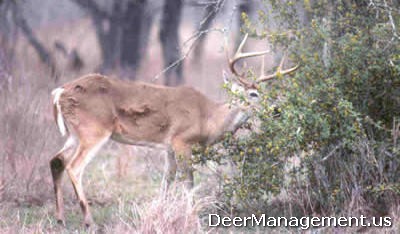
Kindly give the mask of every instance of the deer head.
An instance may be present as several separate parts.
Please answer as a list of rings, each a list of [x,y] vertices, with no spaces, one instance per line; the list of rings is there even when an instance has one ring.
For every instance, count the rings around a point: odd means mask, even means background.
[[[246,34],[235,53],[232,57],[229,57],[227,50],[227,44],[225,40],[225,50],[227,57],[229,68],[233,75],[233,79],[229,76],[227,72],[223,71],[223,75],[224,83],[229,87],[230,91],[240,96],[244,97],[245,101],[251,104],[258,103],[260,94],[259,95],[260,89],[259,83],[266,82],[279,76],[282,76],[294,72],[299,66],[299,65],[286,69],[282,70],[286,56],[286,52],[283,56],[277,69],[274,73],[266,75],[265,72],[265,54],[270,53],[269,50],[253,52],[242,52],[243,47],[247,40],[249,34]],[[235,65],[239,60],[251,57],[256,57],[261,55],[261,68],[260,75],[256,79],[252,81],[247,79],[245,74],[237,71]]]

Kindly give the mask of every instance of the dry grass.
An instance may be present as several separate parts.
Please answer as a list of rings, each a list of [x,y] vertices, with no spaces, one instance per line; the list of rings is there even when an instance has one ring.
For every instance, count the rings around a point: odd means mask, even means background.
[[[18,62],[8,71],[0,70],[0,122],[0,150],[0,176],[0,233],[87,232],[80,227],[82,219],[80,210],[68,178],[64,177],[64,193],[66,209],[67,228],[65,229],[56,224],[54,217],[54,197],[49,165],[49,161],[62,145],[64,140],[57,131],[53,118],[50,93],[57,85],[47,70],[39,61],[34,51],[22,38],[17,43],[16,57]],[[110,143],[88,167],[84,177],[85,190],[90,202],[95,222],[99,224],[96,228],[100,231],[114,231],[139,232],[147,230],[175,230],[184,226],[186,231],[200,230],[198,211],[208,204],[202,199],[193,199],[194,193],[186,193],[176,188],[165,194],[158,192],[163,171],[163,152],[139,148],[132,150]],[[61,39],[69,48],[76,47],[83,56],[87,66],[81,73],[92,72],[99,64],[99,56],[93,32],[88,21],[83,21],[42,30],[38,35],[50,49],[54,41]],[[143,80],[148,80],[154,76],[155,67],[161,67],[160,56],[149,56],[144,62],[139,74]],[[62,74],[60,83],[76,78],[79,74],[66,70],[66,64],[63,57],[56,55],[56,61]],[[154,35],[151,55],[159,52],[159,47],[156,42],[158,36]],[[188,82],[202,80],[197,76],[190,76],[191,70],[187,68]],[[165,216],[159,216],[161,210],[168,210]],[[159,223],[151,222],[152,218],[160,219]],[[219,84],[221,78],[212,81]],[[219,70],[218,65],[211,69]],[[219,61],[218,55],[214,60]],[[217,84],[213,89],[218,90]],[[210,91],[203,85],[203,89]]]
[[[55,152],[62,146],[63,140],[58,133],[53,120],[50,93],[52,89],[58,86],[43,66],[38,61],[35,53],[24,41],[19,40],[17,53],[18,63],[14,65],[13,70],[6,72],[0,72],[0,134],[0,185],[0,233],[50,233],[89,232],[81,227],[82,215],[71,186],[67,178],[64,182],[67,228],[59,227],[54,218],[54,202],[50,172],[48,162]],[[94,220],[99,225],[92,230],[100,232],[113,233],[185,233],[208,232],[202,219],[205,210],[217,209],[215,197],[223,190],[207,168],[200,170],[204,184],[197,190],[188,193],[177,185],[167,192],[159,191],[163,168],[163,152],[139,148],[132,150],[110,143],[87,168],[84,178],[84,187],[91,204]],[[222,82],[221,71],[225,66],[225,56],[222,52],[219,34],[211,34],[206,49],[207,58],[202,59],[208,62],[185,60],[185,73],[186,83],[195,87],[215,99],[224,99],[220,89]],[[50,47],[55,40],[62,40],[69,48],[76,47],[87,64],[82,73],[92,72],[100,63],[98,50],[93,32],[88,19],[44,30],[40,36]],[[157,39],[157,30],[154,28],[149,54],[144,61],[138,76],[142,80],[149,80],[161,70],[160,49]],[[80,75],[63,68],[66,64],[62,57],[55,56],[62,73],[61,82],[75,78]],[[215,229],[212,233],[243,232],[255,232],[262,233],[266,230],[247,230]],[[398,207],[391,210],[391,215],[398,223],[400,212]],[[359,207],[364,204],[354,196],[354,203],[348,207]],[[189,37],[191,29],[185,28],[182,34],[183,39]],[[289,232],[297,230],[274,229],[267,232]],[[400,228],[396,225],[388,232],[394,232]],[[218,174],[222,171],[215,169]],[[295,198],[302,199],[302,195]]]
[[[0,133],[3,137],[0,141],[0,147],[5,150],[0,151],[0,157],[3,162],[0,167],[0,177],[3,182],[3,199],[17,201],[29,199],[34,200],[45,197],[49,190],[46,185],[50,185],[50,179],[47,166],[42,163],[55,151],[55,147],[59,144],[57,134],[53,126],[51,110],[49,103],[48,87],[44,86],[41,82],[31,82],[38,79],[31,74],[21,75],[17,75],[9,74],[12,78],[1,92],[0,105],[3,111],[0,115],[0,120],[3,124],[0,127]],[[46,139],[56,139],[50,141]]]
[[[72,213],[67,215],[67,227],[65,228],[57,224],[55,220],[52,216],[52,205],[48,204],[41,206],[15,206],[8,204],[0,209],[0,216],[4,218],[0,222],[0,233],[15,233],[19,232],[28,233],[34,233],[83,232],[92,231],[110,233],[202,233],[204,231],[201,225],[200,215],[203,210],[214,204],[213,199],[209,197],[197,198],[194,192],[188,192],[180,186],[177,186],[167,192],[160,192],[151,199],[147,201],[138,201],[122,196],[116,199],[114,204],[102,205],[92,205],[94,218],[98,224],[88,229],[83,228],[81,225],[80,215],[70,214],[80,212],[78,207],[69,207],[68,211]]]
[[[180,232],[185,233],[191,233],[201,230],[201,223],[198,215],[201,210],[213,203],[213,199],[209,197],[205,197],[196,199],[194,195],[196,190],[189,191],[179,188],[183,186],[174,186],[167,192],[163,192],[144,209],[140,213],[140,223],[137,230],[141,233],[176,233]]]
[[[195,197],[195,189],[189,192],[180,185],[175,183],[168,192],[164,191],[159,192],[154,198],[147,202],[141,204],[137,203],[121,203],[119,207],[120,212],[117,215],[121,221],[113,223],[104,227],[106,232],[129,233],[198,233],[203,232],[202,229],[200,217],[201,212],[208,207],[216,203],[212,197],[203,197],[201,198]]]

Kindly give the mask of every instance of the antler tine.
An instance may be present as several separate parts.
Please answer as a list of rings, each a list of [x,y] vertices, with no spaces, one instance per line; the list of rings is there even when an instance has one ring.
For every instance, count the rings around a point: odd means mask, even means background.
[[[241,59],[251,57],[260,56],[266,54],[270,52],[269,50],[256,52],[249,52],[243,53],[242,50],[246,42],[248,37],[248,33],[246,33],[237,50],[233,57],[230,59],[228,59],[229,63],[229,67],[232,73],[237,77],[238,81],[245,85],[249,87],[254,87],[256,86],[252,82],[248,81],[244,78],[244,74],[239,74],[235,68],[235,63]]]
[[[288,74],[298,69],[299,65],[299,64],[293,67],[288,69],[282,70],[283,65],[286,57],[286,53],[285,53],[282,58],[276,72],[272,74],[269,75],[265,75],[264,72],[264,60],[263,58],[262,65],[262,71],[260,77],[255,81],[258,83],[266,81],[274,78],[278,76],[279,75],[283,75]]]
[[[248,33],[246,33],[243,39],[239,45],[239,46],[234,56],[235,56],[241,53],[242,50],[244,45],[246,42],[248,37]]]

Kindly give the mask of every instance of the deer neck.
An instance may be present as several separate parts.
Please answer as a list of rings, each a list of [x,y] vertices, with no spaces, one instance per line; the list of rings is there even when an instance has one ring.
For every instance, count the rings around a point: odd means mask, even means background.
[[[241,125],[247,121],[250,115],[249,110],[245,108],[236,106],[232,106],[228,104],[220,104],[213,114],[208,120],[209,132],[207,144],[208,143],[210,144],[216,141],[223,137],[225,133],[230,132],[234,133]]]

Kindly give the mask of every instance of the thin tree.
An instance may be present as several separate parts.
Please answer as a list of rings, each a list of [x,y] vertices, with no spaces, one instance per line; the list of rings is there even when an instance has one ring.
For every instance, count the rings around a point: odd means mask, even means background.
[[[115,68],[119,66],[124,69],[128,70],[134,74],[139,67],[142,56],[145,52],[143,48],[146,44],[144,41],[148,36],[152,22],[152,15],[148,14],[147,7],[148,7],[147,0],[126,1],[114,0],[109,10],[105,9],[98,4],[95,0],[71,0],[89,13],[95,28],[102,55],[102,60],[101,71],[106,71]],[[134,76],[129,77],[134,78]]]
[[[12,16],[10,15],[11,9],[11,1],[0,1],[0,74],[4,70],[6,71],[10,70],[11,65],[14,58],[15,50],[15,44],[17,36],[18,31]]]
[[[182,9],[182,0],[165,0],[162,15],[160,29],[159,33],[159,37],[162,47],[162,51],[164,62],[165,67],[171,67],[165,71],[165,85],[174,86],[178,85],[183,83],[183,79],[182,75],[183,65],[181,62],[177,63],[175,62],[179,60],[181,53],[179,35],[179,28],[181,19]]]
[[[13,48],[15,45],[15,41],[17,32],[13,29],[18,28],[26,38],[32,47],[34,48],[38,55],[40,60],[50,69],[51,73],[56,79],[58,78],[56,66],[55,62],[51,54],[48,50],[40,41],[36,36],[34,32],[26,20],[21,9],[19,4],[15,1],[9,0],[0,1],[0,20],[1,18],[0,27],[1,45],[5,50],[5,56],[10,56],[11,59],[13,55]]]

